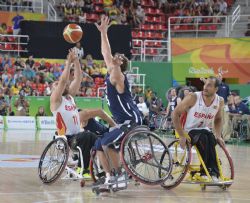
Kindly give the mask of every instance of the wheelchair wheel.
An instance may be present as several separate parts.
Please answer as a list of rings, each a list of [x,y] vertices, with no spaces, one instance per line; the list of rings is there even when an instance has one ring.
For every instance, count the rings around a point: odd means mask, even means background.
[[[223,181],[231,181],[231,183],[229,184],[225,184],[224,187],[229,187],[232,185],[234,178],[234,167],[232,159],[229,153],[225,147],[223,145],[217,144],[216,147],[217,159],[218,169],[219,167],[220,179]]]
[[[186,144],[186,148],[184,150],[180,147],[179,142],[179,140],[175,140],[169,144],[168,147],[172,157],[173,168],[171,173],[169,177],[162,185],[162,187],[169,190],[173,188],[178,186],[182,181],[185,177],[187,173],[191,160],[191,147],[189,143]],[[165,154],[167,153],[163,153],[160,164],[165,158]]]
[[[100,179],[104,179],[105,181],[105,173],[101,166],[96,154],[96,151],[92,151],[91,154],[91,158],[89,166],[90,170],[90,174],[93,181],[96,182],[100,180]]]
[[[136,180],[144,184],[151,185],[155,185],[163,183],[168,177],[171,172],[172,168],[171,156],[166,146],[160,138],[154,133],[150,131],[146,130],[141,130],[133,130],[125,136],[122,142],[121,147],[121,157],[123,164],[123,166],[128,173]],[[164,161],[160,162],[163,153],[165,153]]]
[[[49,143],[43,152],[40,159],[38,169],[39,177],[43,183],[48,184],[55,182],[60,176],[63,172],[64,171],[67,164],[69,153],[69,147],[66,139],[62,138],[57,138],[55,139]]]

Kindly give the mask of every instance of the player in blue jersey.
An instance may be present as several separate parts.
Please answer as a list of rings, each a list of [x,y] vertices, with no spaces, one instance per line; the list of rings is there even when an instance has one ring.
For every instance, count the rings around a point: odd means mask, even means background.
[[[118,140],[127,132],[129,127],[142,124],[142,116],[137,106],[134,102],[129,89],[129,84],[125,72],[127,69],[128,63],[128,59],[122,54],[116,53],[113,57],[112,55],[107,33],[109,26],[109,18],[104,15],[101,19],[101,25],[96,24],[97,27],[101,34],[101,50],[106,64],[108,68],[108,73],[106,78],[107,92],[107,100],[109,108],[113,116],[113,118],[118,125],[118,126],[108,133],[104,133],[104,135],[96,141],[95,146],[97,151],[97,155],[106,173],[106,177],[105,184],[109,184],[112,180],[111,168],[110,163],[106,155],[103,151],[104,150],[107,152],[108,156],[111,161],[112,167],[117,171],[119,167],[119,153],[116,149],[107,148],[107,145],[113,142]],[[129,125],[124,124],[129,122]]]

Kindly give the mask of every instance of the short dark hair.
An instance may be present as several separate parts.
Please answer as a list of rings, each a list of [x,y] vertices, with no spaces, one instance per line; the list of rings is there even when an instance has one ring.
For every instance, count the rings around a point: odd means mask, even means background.
[[[124,55],[119,53],[115,53],[115,55],[120,55],[122,58],[123,63],[122,63],[120,67],[122,72],[128,71],[127,70],[129,61],[127,57]]]
[[[219,79],[218,78],[214,76],[209,76],[211,77],[207,78],[215,81],[215,84],[214,84],[216,88],[219,87],[220,83]]]

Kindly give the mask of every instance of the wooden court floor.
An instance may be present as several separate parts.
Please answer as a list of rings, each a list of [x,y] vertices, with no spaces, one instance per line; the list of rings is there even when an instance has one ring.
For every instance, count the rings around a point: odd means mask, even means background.
[[[235,182],[227,191],[223,191],[217,187],[208,187],[206,191],[202,191],[198,185],[187,185],[182,184],[171,191],[167,191],[159,186],[150,187],[143,185],[138,186],[130,185],[127,190],[122,191],[112,194],[104,194],[100,196],[93,194],[90,187],[91,182],[87,183],[86,187],[81,188],[78,181],[61,181],[49,186],[42,184],[38,178],[37,168],[37,164],[39,157],[46,145],[51,139],[51,132],[16,131],[0,132],[0,203],[7,203],[52,202],[59,202],[76,203],[85,202],[90,203],[94,202],[111,203],[148,203],[155,202],[159,203],[166,202],[173,203],[171,202],[185,203],[189,202],[196,203],[205,203],[209,202],[220,203],[243,202],[250,202],[250,146],[228,145],[227,147],[232,155],[235,167]]]

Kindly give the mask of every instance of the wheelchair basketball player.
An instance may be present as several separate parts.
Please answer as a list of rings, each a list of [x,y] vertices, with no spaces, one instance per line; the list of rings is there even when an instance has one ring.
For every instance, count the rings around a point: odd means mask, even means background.
[[[217,142],[223,145],[225,144],[221,136],[222,132],[222,110],[224,107],[224,99],[216,94],[219,85],[219,81],[216,77],[210,76],[205,82],[204,86],[203,91],[199,92],[195,92],[190,94],[185,97],[183,101],[179,104],[177,106],[173,113],[173,122],[176,130],[180,137],[180,144],[183,149],[186,143],[186,139],[185,134],[188,134],[191,139],[191,144],[196,145],[208,170],[211,177],[214,182],[218,182],[219,170],[217,165],[216,158],[215,146]],[[204,170],[201,165],[201,177],[202,181],[209,180]]]
[[[60,135],[66,136],[70,147],[74,150],[78,146],[82,149],[83,159],[84,166],[80,166],[80,159],[78,163],[78,167],[84,167],[83,174],[83,177],[89,178],[89,171],[90,151],[94,144],[97,138],[97,134],[102,134],[108,131],[108,128],[100,124],[93,119],[97,116],[101,117],[104,120],[112,127],[115,126],[115,122],[104,111],[100,109],[86,109],[79,112],[77,108],[73,97],[75,96],[80,88],[82,78],[82,74],[79,59],[77,55],[73,49],[71,49],[68,54],[64,69],[58,81],[54,82],[52,89],[52,93],[50,99],[50,109],[56,119],[57,133],[60,137]],[[72,63],[74,68],[74,76],[71,82],[70,80],[70,71]],[[81,123],[86,131],[81,132]]]

